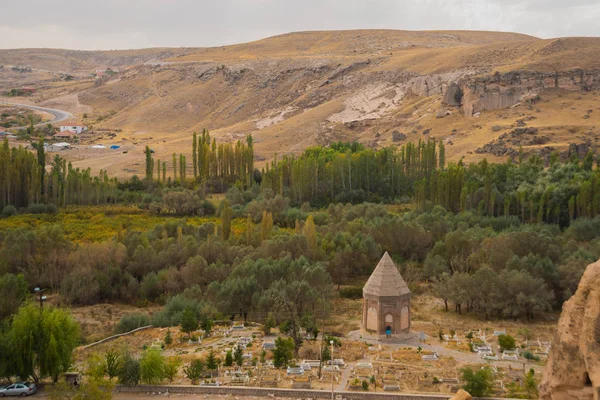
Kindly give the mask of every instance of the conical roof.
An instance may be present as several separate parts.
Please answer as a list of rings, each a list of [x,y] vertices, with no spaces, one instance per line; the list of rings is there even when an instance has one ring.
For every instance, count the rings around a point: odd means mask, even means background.
[[[392,297],[399,296],[411,293],[406,283],[403,279],[395,264],[387,252],[385,253],[371,275],[363,289],[363,294],[385,297]]]

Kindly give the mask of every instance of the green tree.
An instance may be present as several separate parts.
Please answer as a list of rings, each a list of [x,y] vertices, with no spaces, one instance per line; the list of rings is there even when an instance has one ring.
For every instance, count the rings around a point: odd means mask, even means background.
[[[177,180],[177,157],[176,153],[173,153],[172,156],[173,174],[173,182],[176,182]]]
[[[267,353],[266,350],[263,349],[260,354],[260,362],[263,363],[265,362]]]
[[[164,364],[164,379],[167,379],[171,384],[176,376],[181,366],[181,358],[176,356],[168,358]]]
[[[326,344],[324,346],[323,344],[321,355],[321,361],[324,362],[331,360],[331,355],[330,346]]]
[[[98,353],[93,353],[87,357],[86,362],[86,368],[85,373],[90,379],[103,380],[106,373],[106,360],[103,356]]]
[[[516,345],[515,340],[512,336],[503,334],[502,334],[498,336],[498,342],[500,346],[501,351],[515,349]]]
[[[41,378],[49,376],[56,381],[60,375],[69,369],[72,359],[72,353],[78,342],[79,336],[79,329],[78,325],[68,312],[60,309],[47,307],[42,310],[33,303],[20,308],[12,321],[9,333],[9,339],[11,346],[12,358],[19,376],[24,377],[30,377],[37,382]]]
[[[276,323],[273,312],[269,312],[266,320],[263,326],[263,333],[266,335],[270,335],[271,331],[272,328],[275,327]]]
[[[485,397],[489,395],[493,387],[493,373],[487,368],[482,368],[476,371],[470,368],[464,368],[461,370],[462,374],[462,379],[466,382],[463,388],[465,390],[474,397]]]
[[[206,336],[210,336],[214,323],[214,322],[211,317],[207,315],[203,315],[201,322],[201,326],[202,330],[204,330]]]
[[[114,377],[118,377],[120,365],[122,359],[121,354],[119,351],[112,349],[105,353],[105,357],[106,373],[111,381]]]
[[[583,161],[582,165],[582,169],[586,171],[592,171],[593,164],[594,158],[594,152],[590,149],[587,153]]]
[[[213,349],[211,348],[208,355],[206,359],[206,368],[211,372],[217,369],[218,366],[216,357],[215,357]]]
[[[46,166],[45,153],[44,140],[40,139],[37,146],[37,160],[39,168],[40,180],[39,178],[40,186],[40,195],[45,194],[44,187],[45,189],[45,181],[46,169],[45,171]]]
[[[225,199],[223,208],[221,211],[221,217],[220,215],[222,237],[224,240],[228,240],[231,232],[232,210],[227,201]]]
[[[152,347],[145,350],[140,360],[140,373],[141,381],[147,384],[158,384],[164,377],[164,371],[165,361],[159,349]]]
[[[275,342],[275,348],[272,350],[273,354],[273,363],[276,368],[284,368],[288,366],[293,358],[295,346],[292,338],[286,338],[278,337]]]
[[[537,399],[539,396],[538,383],[535,377],[535,371],[532,369],[530,369],[524,378],[524,387],[525,393],[528,399]]]
[[[0,277],[0,293],[3,293],[0,297],[0,321],[1,321],[13,314],[17,311],[19,307],[25,299],[27,294],[27,282],[26,282],[23,274],[16,275],[12,274],[5,274]]]
[[[229,367],[233,365],[233,357],[231,349],[230,351],[229,349],[226,353],[224,364],[224,366]]]
[[[198,174],[198,164],[197,151],[198,147],[197,142],[197,134],[195,131],[193,134],[192,151],[193,171],[194,178],[196,178]]]
[[[170,329],[168,329],[166,334],[164,340],[165,345],[168,345],[172,344],[172,338],[171,334]]]
[[[235,351],[234,354],[234,359],[237,366],[238,364],[238,367],[241,367],[243,363],[243,352],[241,346],[237,346]]]
[[[154,161],[152,156],[152,152],[148,145],[147,147],[146,145],[145,151],[146,167],[145,174],[147,181],[151,181],[153,177]]]
[[[197,384],[204,371],[204,362],[199,359],[194,359],[189,365],[184,367],[183,371],[186,377],[190,380],[193,385]]]
[[[0,330],[0,378],[6,381],[10,381],[11,377],[17,375],[17,371],[12,358],[12,351],[7,334]]]
[[[197,317],[195,312],[191,308],[186,308],[183,312],[181,318],[181,328],[182,332],[187,333],[189,339],[192,332],[197,330],[199,326]]]
[[[317,247],[317,239],[316,226],[312,215],[308,215],[304,228],[304,234],[307,239],[308,244],[308,248],[312,257],[316,257]]]

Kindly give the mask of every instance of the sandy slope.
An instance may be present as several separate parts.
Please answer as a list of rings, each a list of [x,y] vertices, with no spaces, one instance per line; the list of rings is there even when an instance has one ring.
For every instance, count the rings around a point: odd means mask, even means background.
[[[192,132],[207,128],[221,140],[234,140],[250,133],[256,138],[256,147],[260,157],[268,159],[275,153],[302,152],[306,147],[338,140],[358,140],[375,147],[390,145],[392,131],[404,132],[412,140],[434,136],[450,142],[449,159],[478,159],[481,155],[471,154],[479,147],[498,137],[503,131],[490,132],[494,125],[509,126],[525,114],[535,113],[535,124],[552,130],[551,145],[568,146],[573,129],[594,143],[598,112],[582,118],[588,109],[594,109],[595,92],[589,94],[578,91],[542,93],[543,105],[533,110],[524,107],[483,113],[478,120],[466,117],[458,110],[444,119],[434,118],[442,108],[442,96],[450,83],[467,81],[483,76],[522,70],[548,74],[570,70],[600,71],[600,38],[567,38],[543,40],[521,34],[497,32],[357,30],[352,31],[298,32],[226,47],[90,52],[38,49],[0,50],[0,64],[30,66],[46,72],[38,77],[38,92],[33,99],[49,107],[66,109],[95,129],[121,130],[113,140],[99,134],[91,138],[96,143],[117,143],[133,150],[126,153],[93,154],[82,150],[66,156],[80,166],[108,169],[110,173],[125,176],[135,172],[142,163],[142,148],[148,144],[155,149],[157,158],[169,160],[173,152],[189,153]],[[121,72],[101,86],[85,75],[107,66]],[[0,72],[0,89],[26,78],[9,74],[6,70]],[[561,95],[576,103],[575,111],[561,106]],[[60,78],[65,71],[80,74],[76,80],[67,82]],[[429,135],[421,134],[430,128]]]

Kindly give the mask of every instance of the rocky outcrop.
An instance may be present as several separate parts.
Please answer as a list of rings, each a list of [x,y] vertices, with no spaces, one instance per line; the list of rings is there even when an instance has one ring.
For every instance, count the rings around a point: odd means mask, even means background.
[[[463,92],[461,104],[466,115],[471,116],[482,111],[507,108],[523,101],[535,102],[538,93],[543,89],[554,88],[577,91],[588,91],[600,88],[600,71],[592,71],[574,70],[554,73],[545,73],[529,71],[517,71],[504,74],[497,74],[472,79],[468,79],[449,85],[444,95],[444,102],[449,105],[459,106],[454,97],[460,87]]]
[[[397,142],[401,141],[406,140],[407,136],[404,134],[397,131],[393,131],[392,134],[392,140],[393,142]]]
[[[564,304],[557,331],[540,387],[540,398],[544,400],[561,400],[600,399],[600,261],[588,266],[582,278],[575,294]]]
[[[518,151],[513,148],[507,147],[503,139],[500,139],[487,143],[482,147],[477,148],[474,153],[481,154],[492,154],[496,156],[501,156],[508,155],[514,157],[518,155]]]

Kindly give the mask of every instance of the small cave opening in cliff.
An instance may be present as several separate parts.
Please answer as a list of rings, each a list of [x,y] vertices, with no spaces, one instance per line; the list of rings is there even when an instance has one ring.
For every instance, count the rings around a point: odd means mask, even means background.
[[[593,385],[588,373],[586,373],[585,376],[585,386],[588,387],[592,387]]]

